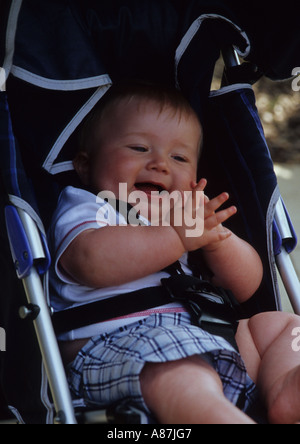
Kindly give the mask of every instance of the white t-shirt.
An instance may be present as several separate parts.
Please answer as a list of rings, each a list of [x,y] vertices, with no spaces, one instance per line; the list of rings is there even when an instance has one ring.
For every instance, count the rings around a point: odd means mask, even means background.
[[[65,274],[58,264],[61,256],[75,238],[85,230],[96,229],[117,224],[127,225],[125,218],[122,214],[116,212],[111,205],[88,191],[72,187],[67,187],[62,192],[59,199],[57,208],[54,214],[49,232],[49,243],[53,260],[53,265],[50,272],[50,289],[51,305],[55,311],[60,311],[123,294],[132,292],[143,288],[160,286],[162,278],[169,277],[168,273],[162,271],[138,280],[118,286],[97,289],[83,286]],[[78,329],[59,336],[59,340],[69,340],[89,338],[105,332],[110,332],[117,328],[137,321],[157,312],[185,312],[184,307],[179,303],[174,303],[159,307],[140,313],[134,313],[130,315]],[[186,274],[192,274],[187,265],[187,253],[180,260],[183,269]],[[142,220],[145,224],[149,225],[148,221]]]

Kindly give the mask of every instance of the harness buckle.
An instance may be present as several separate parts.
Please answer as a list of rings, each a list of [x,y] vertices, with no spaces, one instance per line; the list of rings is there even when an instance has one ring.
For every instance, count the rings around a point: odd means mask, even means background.
[[[183,275],[180,275],[161,280],[162,285],[168,292],[171,299],[181,302],[188,307],[193,319],[194,324],[211,333],[222,336],[236,347],[234,336],[238,328],[239,310],[240,306],[230,291],[215,286],[209,282],[191,276]],[[224,331],[229,333],[224,335]],[[219,333],[222,329],[222,334]]]

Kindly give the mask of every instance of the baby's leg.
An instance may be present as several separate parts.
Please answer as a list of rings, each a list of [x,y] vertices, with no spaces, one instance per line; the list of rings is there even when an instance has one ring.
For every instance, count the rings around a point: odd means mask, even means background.
[[[249,320],[241,322],[236,338],[243,358],[250,375],[257,384],[260,389],[263,398],[266,402],[270,421],[274,423],[292,423],[300,421],[300,353],[293,350],[292,343],[295,338],[292,335],[293,330],[300,327],[300,317],[286,313],[278,312],[264,313],[255,316]]]
[[[171,362],[156,364],[146,364],[140,377],[142,393],[147,406],[153,412],[160,423],[165,424],[247,424],[253,423],[251,419],[242,412],[226,399],[223,393],[222,383],[218,375],[213,368],[200,357],[194,355],[193,357]]]

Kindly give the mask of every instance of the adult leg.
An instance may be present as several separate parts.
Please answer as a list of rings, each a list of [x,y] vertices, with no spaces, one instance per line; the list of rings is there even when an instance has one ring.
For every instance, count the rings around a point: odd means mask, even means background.
[[[146,364],[140,376],[141,388],[145,402],[148,407],[162,424],[253,424],[253,421],[225,398],[223,391],[222,383],[218,375],[211,366],[198,356],[170,362],[157,364],[154,363]]]
[[[300,353],[293,350],[292,343],[295,338],[292,335],[293,330],[300,327],[300,317],[286,313],[278,312],[272,312],[270,313],[262,313],[253,317],[249,320],[241,322],[237,333],[236,338],[240,351],[250,375],[257,384],[266,403],[270,422],[275,423],[294,423],[300,421]]]

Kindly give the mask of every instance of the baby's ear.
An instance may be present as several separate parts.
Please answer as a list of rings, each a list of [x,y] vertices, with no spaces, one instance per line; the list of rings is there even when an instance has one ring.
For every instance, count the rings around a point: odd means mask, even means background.
[[[73,159],[73,164],[74,168],[78,175],[82,183],[86,186],[90,185],[89,184],[90,161],[90,158],[88,154],[89,153],[83,152],[85,151],[80,151],[76,156],[74,160]]]

